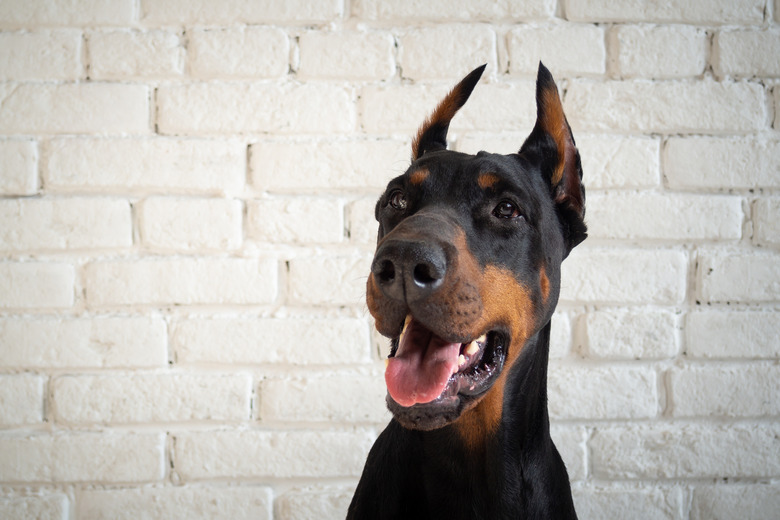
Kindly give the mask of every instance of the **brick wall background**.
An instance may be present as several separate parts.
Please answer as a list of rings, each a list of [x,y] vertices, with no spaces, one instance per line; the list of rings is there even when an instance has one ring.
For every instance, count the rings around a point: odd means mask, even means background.
[[[487,75],[451,126],[451,146],[462,151],[515,151],[534,125],[533,79],[538,60],[543,60],[557,78],[584,164],[590,238],[565,261],[562,300],[554,321],[549,401],[555,438],[568,466],[582,519],[767,519],[780,511],[780,13],[778,0],[698,0],[659,2],[588,0],[499,1],[261,0],[0,0],[0,518],[253,518],[282,520],[343,517],[370,443],[385,424],[383,363],[387,343],[374,334],[362,298],[375,235],[372,206],[388,179],[406,169],[412,133],[443,94],[470,69],[487,61]]]

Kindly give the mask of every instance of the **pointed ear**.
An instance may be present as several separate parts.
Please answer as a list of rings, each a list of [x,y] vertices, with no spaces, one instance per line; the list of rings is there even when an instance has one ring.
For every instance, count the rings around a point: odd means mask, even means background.
[[[475,69],[457,84],[453,89],[440,103],[434,111],[423,123],[412,143],[412,161],[421,157],[426,152],[441,149],[446,149],[447,144],[446,139],[450,121],[467,100],[480,78],[486,66],[486,64]]]
[[[534,129],[521,147],[520,153],[539,166],[542,174],[549,184],[563,226],[568,251],[587,237],[584,220],[585,208],[585,190],[582,184],[582,171],[579,154],[569,125],[564,114],[557,87],[549,70],[540,61],[536,85],[537,119]]]

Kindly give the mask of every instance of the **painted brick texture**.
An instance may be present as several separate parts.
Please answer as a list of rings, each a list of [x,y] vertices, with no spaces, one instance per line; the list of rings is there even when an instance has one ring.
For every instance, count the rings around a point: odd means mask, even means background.
[[[450,127],[450,147],[461,152],[516,152],[535,123],[534,78],[540,59],[555,75],[582,159],[590,236],[563,263],[559,306],[553,318],[548,384],[552,435],[571,478],[580,519],[737,520],[775,518],[780,504],[780,101],[780,2],[773,0],[612,1],[608,0],[432,0],[219,1],[215,0],[0,0],[0,518],[21,519],[223,518],[277,520],[343,518],[371,443],[387,422],[383,371],[389,343],[375,332],[364,302],[365,283],[376,239],[374,204],[388,180],[407,169],[413,132],[456,80],[486,62],[486,75]]]

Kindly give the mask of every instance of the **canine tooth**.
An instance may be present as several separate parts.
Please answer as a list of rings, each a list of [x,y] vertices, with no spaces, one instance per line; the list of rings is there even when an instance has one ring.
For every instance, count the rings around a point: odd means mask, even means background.
[[[487,342],[486,334],[483,334],[483,335],[475,340],[478,343],[483,344]]]
[[[462,354],[460,354],[458,360],[458,366],[460,367],[466,364],[467,360],[465,356]]]
[[[478,341],[472,341],[467,347],[465,351],[465,353],[471,356],[472,355],[476,354],[479,350],[479,348]]]
[[[401,333],[400,332],[399,339],[399,343],[401,342],[409,324],[412,318],[411,314],[409,314],[405,318]]]

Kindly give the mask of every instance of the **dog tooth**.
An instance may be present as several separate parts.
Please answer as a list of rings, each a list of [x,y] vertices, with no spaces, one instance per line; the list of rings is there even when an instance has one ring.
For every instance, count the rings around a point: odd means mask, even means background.
[[[476,341],[472,341],[467,347],[465,351],[465,353],[471,356],[472,355],[476,354],[479,350],[479,346]]]
[[[458,360],[458,366],[461,367],[466,364],[467,360],[466,357],[462,354],[460,354]]]
[[[486,334],[483,334],[483,335],[475,340],[478,343],[483,344],[487,342]]]

